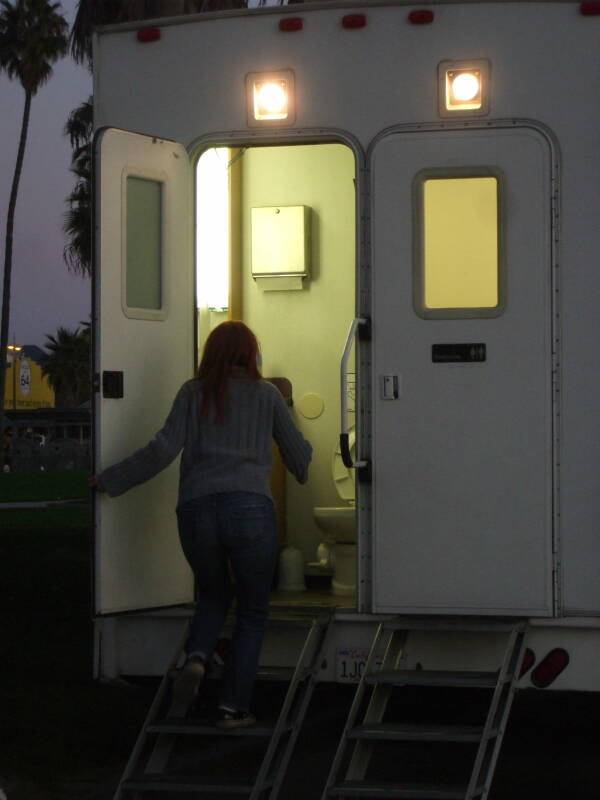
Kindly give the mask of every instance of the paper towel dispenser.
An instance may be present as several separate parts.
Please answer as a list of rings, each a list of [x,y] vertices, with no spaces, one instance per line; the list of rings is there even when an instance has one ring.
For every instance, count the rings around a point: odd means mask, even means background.
[[[282,289],[301,289],[303,281],[310,275],[310,206],[281,206],[259,207],[251,209],[251,236],[252,274],[259,285],[265,290]]]

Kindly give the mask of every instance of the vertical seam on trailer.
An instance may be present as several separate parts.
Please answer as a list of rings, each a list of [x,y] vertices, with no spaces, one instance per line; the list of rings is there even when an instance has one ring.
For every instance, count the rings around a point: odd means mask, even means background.
[[[560,390],[561,340],[560,289],[559,252],[560,224],[560,154],[557,144],[551,139],[549,143],[552,160],[550,177],[551,181],[550,214],[551,220],[551,333],[552,342],[551,355],[552,383],[551,387],[553,456],[552,485],[552,513],[553,605],[554,616],[559,617],[563,611],[562,582],[560,485],[561,441],[561,394]]]
[[[372,270],[370,254],[371,236],[371,217],[370,168],[365,156],[359,170],[359,186],[357,216],[358,267],[356,284],[359,315],[372,320],[371,290]],[[372,548],[373,544],[372,515],[372,503],[373,483],[372,479],[367,483],[358,481],[358,532],[359,566],[357,604],[358,612],[372,612],[373,602]],[[359,339],[359,360],[357,374],[358,395],[360,399],[360,413],[357,418],[360,447],[360,458],[372,462],[372,335],[366,342]]]

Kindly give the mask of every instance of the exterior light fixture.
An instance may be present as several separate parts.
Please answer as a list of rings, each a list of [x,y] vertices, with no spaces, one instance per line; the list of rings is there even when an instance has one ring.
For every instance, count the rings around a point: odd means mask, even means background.
[[[264,126],[287,126],[293,124],[295,117],[295,105],[294,74],[292,70],[282,70],[277,72],[265,73],[250,73],[246,77],[247,115],[248,125],[253,127]]]
[[[286,119],[288,115],[288,95],[286,81],[268,81],[262,82],[258,81],[254,83],[254,117],[258,120],[273,120]]]
[[[464,116],[483,116],[489,113],[490,103],[490,62],[483,59],[466,62],[441,62],[438,67],[438,110],[441,117]]]
[[[9,343],[7,346],[7,359],[9,363],[11,363],[18,358],[21,358],[21,351],[23,350],[22,346],[11,345]]]
[[[447,89],[447,105],[481,109],[481,74],[479,70],[473,70],[471,71],[449,71],[446,76],[448,84]]]

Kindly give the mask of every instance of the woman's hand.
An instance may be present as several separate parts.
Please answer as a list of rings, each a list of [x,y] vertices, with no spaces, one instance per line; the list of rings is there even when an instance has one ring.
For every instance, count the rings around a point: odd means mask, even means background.
[[[106,490],[102,482],[101,475],[99,474],[95,474],[88,479],[88,486],[92,489],[102,493],[106,491]]]

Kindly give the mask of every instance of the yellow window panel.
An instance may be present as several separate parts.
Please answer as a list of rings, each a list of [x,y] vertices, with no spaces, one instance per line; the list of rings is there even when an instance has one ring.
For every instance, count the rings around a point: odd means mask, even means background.
[[[424,304],[427,309],[462,309],[495,308],[499,303],[498,212],[498,179],[492,176],[477,177],[439,178],[425,180],[423,188],[423,262]]]

